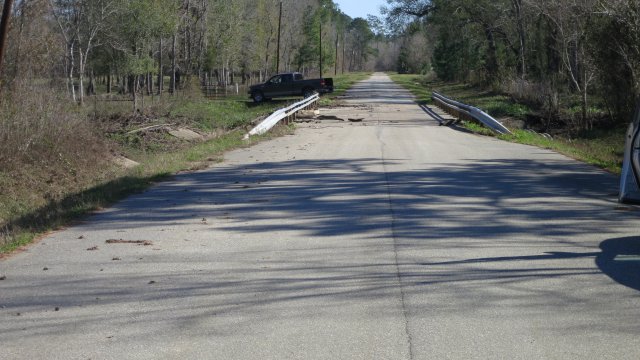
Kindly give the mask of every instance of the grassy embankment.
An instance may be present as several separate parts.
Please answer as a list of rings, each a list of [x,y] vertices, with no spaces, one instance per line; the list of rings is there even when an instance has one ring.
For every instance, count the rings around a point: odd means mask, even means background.
[[[620,174],[623,157],[625,136],[626,129],[620,128],[572,132],[570,128],[551,138],[523,129],[511,128],[513,135],[499,135],[499,139],[550,149],[576,159],[596,166],[616,174]],[[392,79],[412,92],[417,97],[419,102],[432,105],[431,95],[432,91],[437,91],[446,96],[479,108],[485,111],[499,120],[517,120],[525,123],[528,114],[536,111],[526,105],[515,102],[509,96],[493,93],[468,85],[426,80],[423,76],[415,75],[404,75],[392,74]],[[492,132],[477,124],[469,122],[463,122],[464,126],[475,133],[491,136],[497,136]]]
[[[0,227],[0,254],[7,253],[31,242],[40,234],[62,227],[94,210],[102,208],[131,194],[142,191],[151,185],[181,171],[201,169],[219,161],[225,151],[251,145],[258,141],[291,132],[291,127],[280,127],[265,136],[253,138],[248,142],[241,140],[253,120],[295,100],[274,101],[259,105],[251,104],[245,95],[218,100],[207,100],[198,95],[156,98],[152,101],[147,97],[144,111],[132,115],[131,102],[123,101],[102,102],[89,100],[84,109],[69,104],[64,97],[43,93],[22,97],[23,101],[5,101],[0,107],[0,154]],[[162,131],[162,125],[191,129],[205,135],[205,141],[192,142],[179,140]],[[323,98],[322,103],[329,104],[332,98],[341,94],[355,82],[367,78],[369,74],[345,74],[335,78],[336,93]],[[139,163],[136,167],[126,168],[113,162],[114,156],[122,156]]]

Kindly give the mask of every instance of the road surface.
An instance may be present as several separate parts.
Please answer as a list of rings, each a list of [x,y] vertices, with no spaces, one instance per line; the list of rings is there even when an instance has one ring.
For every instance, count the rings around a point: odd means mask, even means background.
[[[52,235],[0,264],[0,330],[0,359],[637,359],[640,353],[640,211],[616,204],[617,177],[552,152],[478,136],[439,125],[415,104],[411,96],[380,73],[349,91],[342,107],[322,111],[363,122],[325,121],[300,125],[294,134],[226,154],[225,162],[205,171],[180,175],[97,214],[78,225]],[[106,240],[147,241],[147,245],[131,243],[110,243]]]

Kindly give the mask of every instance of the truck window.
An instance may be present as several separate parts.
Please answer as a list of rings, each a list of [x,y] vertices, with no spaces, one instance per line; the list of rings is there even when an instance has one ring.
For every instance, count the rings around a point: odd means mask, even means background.
[[[281,80],[282,83],[289,83],[293,82],[293,78],[292,74],[284,74],[286,75],[282,75]]]
[[[273,76],[268,82],[271,84],[276,85],[281,83],[282,81],[282,80],[281,76]]]

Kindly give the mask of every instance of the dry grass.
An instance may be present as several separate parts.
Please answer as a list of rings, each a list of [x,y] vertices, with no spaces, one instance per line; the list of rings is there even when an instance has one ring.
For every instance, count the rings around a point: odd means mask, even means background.
[[[46,90],[37,87],[17,86],[8,98],[0,99],[0,189],[0,227],[36,209],[60,200],[69,194],[81,191],[106,179],[112,177],[116,168],[109,165],[109,146],[94,131],[91,122],[75,108],[69,106],[68,100],[59,97]]]

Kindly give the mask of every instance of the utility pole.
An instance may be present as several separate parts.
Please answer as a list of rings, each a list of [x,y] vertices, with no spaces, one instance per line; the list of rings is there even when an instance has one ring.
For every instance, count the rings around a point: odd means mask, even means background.
[[[322,19],[321,17],[319,24],[319,52],[320,58],[319,62],[320,68],[320,78],[322,78],[323,72],[323,68],[322,49]]]
[[[163,44],[162,37],[160,37],[159,42],[159,50],[158,61],[159,65],[158,72],[159,70],[158,77],[158,95],[162,97],[163,87],[164,78],[163,67]]]
[[[176,33],[173,34],[172,43],[172,70],[171,77],[170,90],[172,95],[175,96],[176,94],[176,65],[177,67],[176,60]]]
[[[338,53],[339,45],[339,33],[340,32],[336,31],[335,50],[335,61],[334,72],[334,76],[337,76],[338,70],[338,57],[339,51]]]
[[[346,42],[346,38],[344,32],[342,35],[343,40],[342,57],[342,74],[346,73],[345,72],[345,60]]]
[[[14,0],[5,0],[2,15],[0,22],[0,72],[1,74],[2,65],[6,44],[6,40],[8,31],[8,27],[11,13]]]
[[[276,73],[280,73],[280,56],[281,36],[281,29],[282,17],[283,5],[283,1],[280,1],[280,5],[279,3],[280,9],[279,15],[278,30],[277,53],[276,66]]]

